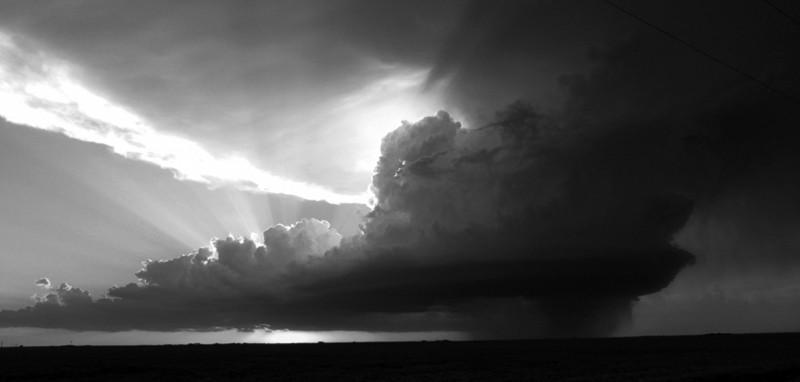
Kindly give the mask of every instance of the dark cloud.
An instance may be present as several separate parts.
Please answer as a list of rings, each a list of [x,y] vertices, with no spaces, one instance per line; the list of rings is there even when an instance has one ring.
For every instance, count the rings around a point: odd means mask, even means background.
[[[791,275],[795,280],[780,280],[773,275],[760,280],[754,280],[750,277],[739,275],[734,279],[722,280],[717,276],[706,274],[705,280],[714,280],[714,284],[692,289],[679,285],[664,293],[644,297],[634,309],[637,324],[629,329],[633,335],[684,335],[714,333],[752,333],[756,327],[761,331],[776,332],[796,332],[800,327],[796,319],[800,309],[797,291],[796,275]]]
[[[697,54],[689,54],[680,44],[661,46],[641,36],[626,43],[613,45],[606,49],[590,51],[589,58],[598,64],[588,77],[579,75],[561,77],[561,81],[570,91],[572,98],[565,104],[563,115],[577,124],[591,126],[596,135],[609,136],[624,125],[638,130],[626,146],[629,150],[637,147],[649,153],[640,156],[649,172],[661,174],[668,181],[661,186],[693,199],[695,208],[691,218],[675,237],[677,244],[697,255],[699,264],[710,267],[710,275],[734,271],[741,274],[761,272],[768,268],[773,272],[795,268],[800,258],[795,237],[800,224],[796,194],[800,191],[800,174],[794,169],[800,161],[800,134],[795,127],[800,119],[798,103]],[[785,60],[772,63],[775,68],[785,66]],[[792,54],[786,53],[787,60],[796,59]],[[648,141],[662,147],[648,147]],[[778,82],[781,87],[791,84]]]
[[[542,1],[468,1],[455,29],[446,41],[433,63],[427,85],[432,86],[443,80],[448,86],[448,96],[452,104],[472,126],[492,121],[495,111],[522,97],[542,107],[557,108],[563,99],[557,79],[559,75],[584,72],[590,68],[584,57],[589,47],[628,37],[637,24],[601,2],[588,1],[576,2]]]
[[[586,59],[592,70],[550,78],[564,90],[563,103],[557,111],[546,111],[519,101],[501,110],[483,127],[464,128],[446,112],[398,127],[384,138],[373,182],[374,208],[365,218],[361,234],[344,239],[322,221],[304,220],[291,227],[277,226],[264,231],[264,246],[247,239],[215,239],[211,246],[171,260],[147,262],[137,274],[140,283],[109,289],[108,296],[94,301],[79,289],[62,284],[25,309],[0,312],[1,326],[61,327],[76,330],[199,330],[272,328],[384,330],[466,330],[481,338],[610,334],[630,320],[637,299],[666,288],[683,268],[708,257],[709,230],[721,235],[718,258],[728,256],[746,264],[797,264],[797,193],[800,189],[797,123],[800,119],[796,104],[662,36],[640,31],[632,38],[591,48]],[[558,45],[531,37],[516,25],[525,23],[532,7],[556,6],[549,3],[505,3],[495,8],[480,2],[464,18],[489,34],[465,32],[466,42],[454,41],[442,56],[431,81],[457,73],[452,87],[467,107],[476,100],[460,87],[485,88],[467,75],[486,70],[488,80],[498,71],[482,47],[501,56],[505,46],[535,45],[524,52],[559,50]],[[764,248],[765,243],[776,243],[768,255],[757,255],[754,250],[738,251],[733,247]]]

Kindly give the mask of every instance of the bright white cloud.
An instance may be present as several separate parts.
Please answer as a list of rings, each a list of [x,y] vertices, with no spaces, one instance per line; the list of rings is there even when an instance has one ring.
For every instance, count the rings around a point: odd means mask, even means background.
[[[258,168],[244,158],[233,156],[218,159],[197,143],[182,137],[162,133],[153,128],[149,122],[87,88],[74,79],[67,63],[39,51],[21,48],[10,35],[0,33],[0,115],[11,122],[45,130],[61,132],[74,139],[106,145],[119,155],[148,162],[173,171],[179,179],[195,181],[214,186],[228,184],[251,191],[294,195],[309,200],[323,200],[334,203],[364,203],[368,198],[366,192],[358,195],[342,195],[317,185],[285,179]]]

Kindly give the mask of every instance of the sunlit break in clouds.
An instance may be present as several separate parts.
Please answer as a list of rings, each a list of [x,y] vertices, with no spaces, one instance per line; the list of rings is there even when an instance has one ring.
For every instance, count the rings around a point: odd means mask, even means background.
[[[334,203],[367,203],[368,193],[346,195],[334,192],[323,186],[279,177],[255,166],[245,158],[234,156],[220,158],[214,156],[197,143],[187,138],[161,133],[148,122],[131,111],[104,98],[78,83],[72,76],[69,64],[29,46],[22,49],[9,34],[0,34],[0,115],[10,122],[62,133],[74,139],[107,145],[117,154],[133,159],[145,161],[170,170],[180,179],[204,183],[211,186],[230,185],[253,192],[294,195],[308,200],[322,200]],[[374,159],[379,153],[377,144],[382,136],[404,119],[421,118],[431,108],[423,97],[409,97],[425,80],[427,71],[411,71],[380,80],[351,95],[345,96],[329,110],[332,125],[353,124],[364,126],[359,136],[346,139],[357,139],[362,148],[354,157],[354,167],[365,172],[371,172]],[[365,176],[364,190],[368,180]]]
[[[416,121],[428,115],[435,114],[440,101],[434,96],[441,89],[431,89],[423,94],[419,88],[424,84],[429,74],[428,70],[403,71],[394,76],[380,80],[370,84],[354,94],[343,97],[339,105],[331,109],[332,114],[337,115],[341,125],[363,126],[352,139],[357,139],[364,149],[355,154],[355,163],[358,170],[372,173],[375,167],[375,158],[380,157],[380,145],[376,144],[388,133],[396,128],[403,121]],[[437,85],[442,86],[445,82]]]

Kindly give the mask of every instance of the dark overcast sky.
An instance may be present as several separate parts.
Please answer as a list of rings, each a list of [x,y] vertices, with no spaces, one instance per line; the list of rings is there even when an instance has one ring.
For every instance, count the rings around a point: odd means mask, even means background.
[[[38,338],[35,333],[81,331],[89,341],[132,343],[127,331],[228,333],[232,338],[266,327],[323,333],[406,333],[408,339],[425,332],[460,338],[679,334],[797,330],[800,311],[800,132],[800,24],[800,8],[791,1],[611,1],[649,24],[601,1],[275,1],[255,2],[57,1],[0,3],[0,170],[0,230],[8,246],[2,264],[0,327],[9,338]],[[171,342],[214,335],[185,333]]]

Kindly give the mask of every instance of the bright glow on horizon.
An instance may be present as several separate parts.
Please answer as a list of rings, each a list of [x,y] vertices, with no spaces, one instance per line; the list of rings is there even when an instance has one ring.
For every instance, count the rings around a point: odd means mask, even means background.
[[[255,336],[254,340],[269,343],[306,343],[322,341],[322,337],[311,332],[291,331],[274,331],[263,334],[263,337],[259,336]]]
[[[415,332],[375,332],[353,331],[300,331],[278,330],[264,332],[258,331],[254,332],[245,339],[246,342],[281,343],[304,343],[327,342],[387,342],[410,341],[432,341],[441,340],[462,341],[472,339],[469,335],[461,332],[447,331]]]
[[[71,343],[78,346],[85,345],[105,346],[122,345],[160,345],[173,344],[177,345],[195,343],[205,344],[254,343],[280,344],[329,342],[366,342],[435,341],[439,340],[462,341],[473,339],[467,334],[460,332],[381,332],[335,331],[312,332],[296,331],[263,331],[243,332],[232,330],[209,332],[189,332],[185,331],[167,332],[134,331],[118,332],[74,332],[62,329],[18,328],[0,328],[0,335],[7,346],[19,345],[30,346],[62,346]]]
[[[19,48],[11,37],[0,32],[0,115],[12,123],[21,124],[44,130],[60,132],[74,139],[110,146],[114,152],[127,158],[142,160],[173,171],[177,178],[212,185],[233,185],[243,190],[293,195],[309,200],[323,200],[333,203],[366,203],[369,197],[367,192],[357,195],[341,195],[319,186],[278,177],[256,167],[246,159],[239,157],[216,158],[197,143],[181,137],[161,133],[152,128],[147,122],[134,114],[94,93],[71,78],[68,65],[41,52],[33,52]]]

